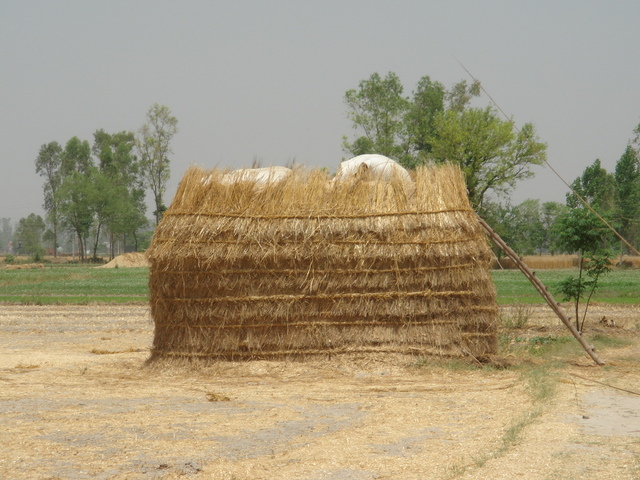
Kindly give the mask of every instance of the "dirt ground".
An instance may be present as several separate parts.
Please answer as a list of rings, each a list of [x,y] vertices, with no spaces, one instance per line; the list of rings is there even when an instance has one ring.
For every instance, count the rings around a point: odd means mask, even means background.
[[[186,478],[235,480],[266,479],[343,480],[396,479],[640,479],[640,398],[639,343],[600,352],[608,366],[596,367],[587,356],[558,370],[557,391],[548,401],[534,401],[521,369],[457,369],[441,365],[418,365],[415,358],[387,356],[338,357],[300,361],[222,362],[206,368],[145,367],[154,330],[146,306],[0,306],[0,479],[165,479]],[[640,306],[601,308],[629,338],[640,320]],[[559,324],[544,308],[531,310],[531,331],[538,332]]]

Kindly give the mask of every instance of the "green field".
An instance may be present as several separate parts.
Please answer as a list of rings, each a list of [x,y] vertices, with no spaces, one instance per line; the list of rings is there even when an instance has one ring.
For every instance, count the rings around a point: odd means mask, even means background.
[[[598,288],[592,300],[595,302],[625,304],[640,304],[640,269],[621,269],[612,271],[600,279]],[[492,274],[498,294],[498,303],[502,304],[525,303],[543,303],[544,301],[535,289],[519,270],[493,270]],[[560,270],[541,270],[536,272],[536,276],[543,282],[558,301],[562,301],[562,297],[557,291],[559,283],[567,277],[577,275],[577,270],[562,269]]]
[[[0,269],[0,302],[11,303],[40,304],[67,303],[74,304],[101,303],[146,303],[148,299],[148,268],[115,268],[107,269],[88,266],[70,265],[66,266],[48,266],[42,269],[18,270],[10,270]],[[592,300],[596,302],[627,304],[640,304],[640,270],[616,270],[601,279],[601,286]],[[492,274],[498,293],[498,302],[502,304],[525,303],[543,303],[542,299],[524,276],[518,270],[493,270]],[[562,300],[556,292],[558,283],[567,276],[576,273],[571,270],[542,270],[536,273],[558,300]]]
[[[13,270],[0,270],[0,302],[36,304],[52,304],[56,303],[75,304],[100,303],[129,303],[133,302],[146,303],[148,299],[148,268],[101,268],[86,266],[67,265],[63,266],[48,266],[43,269]]]

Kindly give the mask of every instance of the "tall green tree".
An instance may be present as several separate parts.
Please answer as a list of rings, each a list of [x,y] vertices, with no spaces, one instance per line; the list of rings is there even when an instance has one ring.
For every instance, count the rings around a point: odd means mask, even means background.
[[[45,178],[44,189],[44,208],[47,213],[47,217],[52,226],[54,258],[57,254],[59,217],[59,197],[57,193],[62,181],[62,154],[63,150],[61,146],[58,142],[52,141],[47,144],[43,144],[35,161],[36,169],[36,173]]]
[[[97,216],[108,229],[110,238],[110,257],[114,258],[116,238],[121,238],[124,242],[127,235],[131,235],[136,241],[137,250],[137,234],[140,229],[147,226],[145,197],[143,176],[139,160],[135,153],[135,136],[133,132],[122,131],[114,134],[110,134],[101,129],[94,133],[93,151],[99,162],[100,175],[103,179],[102,194],[96,197]]]
[[[353,89],[345,92],[344,101],[348,109],[347,117],[352,121],[355,130],[362,133],[353,143],[348,142],[347,137],[343,137],[343,149],[353,155],[359,155],[369,153],[377,153],[399,159],[405,158],[409,154],[408,134],[405,119],[409,106],[409,100],[403,96],[403,86],[398,76],[394,72],[390,72],[383,78],[377,73],[372,74],[369,79],[360,82],[358,90]]]
[[[42,237],[45,230],[45,223],[41,216],[32,213],[28,217],[19,219],[14,236],[14,243],[19,245],[20,253],[25,253],[32,256],[35,261],[40,261],[45,252],[42,242]]]
[[[457,163],[464,171],[471,201],[475,208],[480,209],[487,193],[492,191],[498,194],[511,192],[517,181],[533,176],[531,167],[545,162],[546,145],[540,142],[532,124],[525,124],[518,133],[511,121],[501,120],[494,108],[471,108],[471,100],[480,94],[480,85],[476,82],[470,85],[463,80],[447,91],[441,84],[423,76],[411,98],[403,97],[403,87],[398,76],[391,72],[383,79],[376,73],[360,83],[358,90],[349,90],[345,95],[348,116],[358,136],[352,143],[343,138],[343,149],[350,154],[379,153],[395,159],[409,169],[429,161]]]
[[[571,186],[574,191],[602,216],[607,216],[611,217],[615,206],[615,180],[612,174],[609,173],[602,167],[600,159],[596,159],[593,164],[585,168],[581,176],[575,179]],[[582,206],[582,202],[571,192],[567,194],[567,205],[571,208]]]
[[[147,112],[146,121],[139,130],[136,140],[136,145],[142,172],[144,176],[146,186],[150,188],[153,194],[155,206],[154,216],[157,225],[165,209],[163,199],[170,173],[170,160],[169,156],[172,152],[171,142],[177,131],[178,120],[171,113],[170,108],[155,103]]]
[[[91,169],[94,165],[91,155],[91,148],[89,142],[85,140],[80,140],[76,135],[67,142],[61,155],[61,167],[62,175],[65,176],[71,173],[75,173],[88,174]]]
[[[411,168],[419,164],[428,161],[428,156],[432,150],[432,140],[435,134],[434,127],[435,117],[445,110],[445,100],[448,95],[444,85],[436,81],[432,81],[428,75],[420,79],[412,96],[412,100],[409,104],[408,110],[404,119],[408,132],[408,140],[413,149],[411,158],[404,162]]]
[[[640,231],[640,157],[632,145],[628,145],[624,153],[616,164],[614,175],[615,185],[615,197],[617,222],[622,236],[633,245],[638,246],[639,242]],[[625,251],[624,244],[621,251]]]
[[[87,249],[86,242],[93,223],[94,214],[95,188],[94,184],[96,169],[91,156],[91,148],[88,141],[82,141],[77,137],[73,137],[67,143],[62,153],[62,182],[57,192],[59,213],[63,224],[75,233],[78,243],[78,250],[81,261],[84,261]]]

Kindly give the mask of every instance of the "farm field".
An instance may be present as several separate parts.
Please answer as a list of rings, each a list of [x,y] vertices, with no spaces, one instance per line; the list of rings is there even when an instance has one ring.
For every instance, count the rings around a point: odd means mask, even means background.
[[[29,268],[10,270],[2,267],[0,262],[0,302],[30,304],[146,303],[148,302],[148,283],[149,269],[145,267],[123,268],[104,268],[80,265],[39,265],[35,268]],[[640,304],[640,269],[616,269],[602,278],[593,301],[598,302],[628,304]],[[498,303],[505,305],[516,303],[543,303],[544,301],[525,277],[517,270],[492,270],[491,274],[497,289]],[[537,275],[557,298],[556,288],[560,281],[576,272],[571,269],[538,270]]]
[[[638,340],[640,305],[595,304],[586,333],[608,365],[598,368],[542,305],[511,304],[502,306],[501,355],[512,364],[508,369],[398,356],[373,356],[314,358],[303,361],[222,362],[206,367],[146,366],[154,329],[144,304],[38,305],[0,305],[0,443],[0,478],[68,479],[163,479],[192,478],[236,480],[273,479],[338,480],[363,479],[513,479],[600,478],[637,479],[640,475],[640,344]],[[603,316],[610,320],[608,328],[596,321]]]

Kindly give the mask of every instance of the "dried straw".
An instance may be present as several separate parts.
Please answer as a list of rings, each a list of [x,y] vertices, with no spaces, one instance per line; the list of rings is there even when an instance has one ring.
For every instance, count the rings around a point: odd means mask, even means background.
[[[222,172],[191,168],[186,172],[171,207],[166,211],[149,248],[151,308],[156,328],[151,358],[226,359],[268,358],[306,354],[374,351],[428,354],[485,356],[496,352],[497,305],[488,267],[491,256],[487,240],[470,207],[461,170],[451,166],[418,168],[410,193],[401,181],[380,182],[361,180],[334,184],[324,172],[298,170],[282,182],[264,187],[251,182],[221,183]]]

